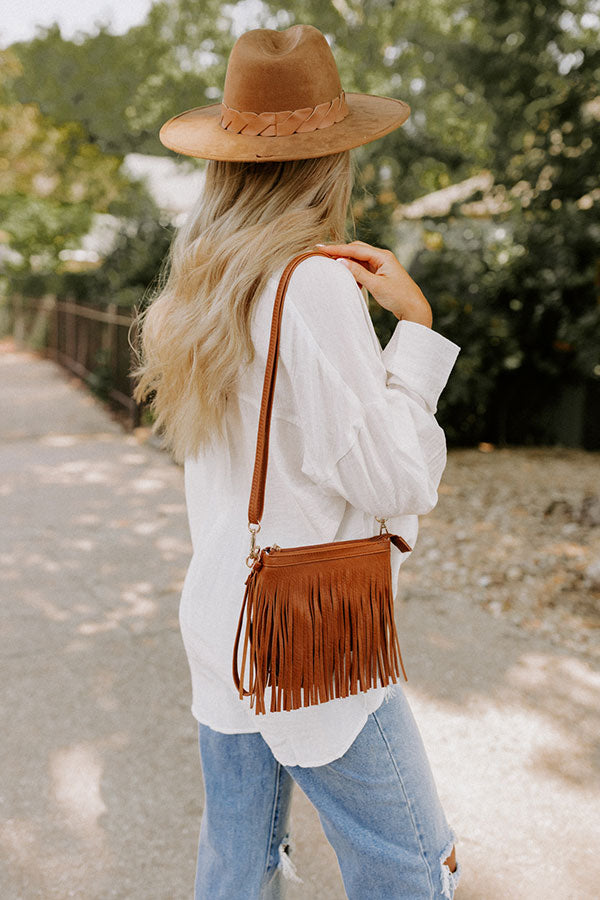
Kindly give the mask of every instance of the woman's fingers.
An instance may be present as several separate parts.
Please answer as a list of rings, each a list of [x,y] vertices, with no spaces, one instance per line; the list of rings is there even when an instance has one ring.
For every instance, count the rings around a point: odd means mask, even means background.
[[[391,251],[373,246],[361,241],[355,241],[344,244],[317,244],[317,246],[347,267],[360,287],[364,285],[377,302],[400,318],[409,319],[431,327],[432,321],[431,309],[421,290]]]
[[[352,241],[354,242],[343,244],[318,244],[316,245],[333,256],[351,257],[366,262],[370,271],[376,270],[386,262],[386,257],[389,258],[390,252],[386,250],[372,246],[362,241]]]

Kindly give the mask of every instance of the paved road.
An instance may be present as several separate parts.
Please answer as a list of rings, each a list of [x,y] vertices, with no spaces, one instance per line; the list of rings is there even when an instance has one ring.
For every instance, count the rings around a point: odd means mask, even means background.
[[[88,900],[190,900],[202,795],[188,671],[176,619],[179,596],[191,551],[184,503],[182,470],[140,435],[127,435],[94,398],[55,364],[5,343],[0,358],[0,498],[2,505],[2,604],[0,608],[2,703],[0,814],[0,896],[5,900],[84,898]],[[422,598],[405,598],[398,611],[404,657],[411,674],[406,689],[424,738],[446,812],[458,836],[457,851],[464,873],[456,900],[591,900],[599,895],[600,808],[593,746],[598,734],[600,680],[589,659],[520,632],[464,600],[448,607],[443,597]],[[335,858],[306,799],[297,791],[294,802],[295,861],[305,884],[291,887],[290,900],[342,900],[344,895]]]

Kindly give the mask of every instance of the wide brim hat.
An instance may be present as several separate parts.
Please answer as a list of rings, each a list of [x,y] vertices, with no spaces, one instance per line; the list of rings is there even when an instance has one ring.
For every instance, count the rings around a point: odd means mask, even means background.
[[[222,102],[194,108],[175,115],[162,126],[159,136],[163,145],[180,154],[207,159],[258,162],[320,157],[350,149],[374,141],[401,126],[410,115],[410,105],[399,99],[360,93],[347,93],[343,90],[334,56],[324,35],[315,26],[298,24],[281,31],[269,29],[253,29],[241,35],[234,44],[228,60]]]

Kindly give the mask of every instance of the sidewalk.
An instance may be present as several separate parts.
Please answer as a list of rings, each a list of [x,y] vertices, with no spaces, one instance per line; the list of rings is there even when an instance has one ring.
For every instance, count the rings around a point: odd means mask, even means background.
[[[2,720],[0,815],[0,894],[3,900],[50,900],[74,897],[86,900],[191,900],[202,792],[187,663],[178,629],[178,600],[191,552],[184,501],[182,469],[143,438],[125,433],[79,383],[52,362],[4,343],[0,357],[0,490],[3,513],[1,636]],[[402,649],[410,680],[405,687],[428,751],[444,807],[457,836],[457,855],[464,869],[456,900],[591,900],[598,896],[600,817],[592,747],[598,734],[600,679],[585,652],[565,651],[543,636],[533,636],[463,600],[421,596],[407,597],[398,610]],[[337,863],[312,808],[297,790],[293,815],[294,860],[304,885],[290,885],[289,900],[344,900]]]

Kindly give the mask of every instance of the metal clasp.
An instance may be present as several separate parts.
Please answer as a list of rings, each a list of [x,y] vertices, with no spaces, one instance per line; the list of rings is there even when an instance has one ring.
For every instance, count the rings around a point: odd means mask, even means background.
[[[384,518],[379,517],[375,516],[376,522],[377,520],[380,524],[380,529],[379,534],[385,533],[389,533],[386,523],[386,519]]]
[[[250,553],[246,558],[246,565],[251,569],[254,563],[254,562],[259,556],[261,548],[256,544],[256,535],[260,530],[260,523],[252,523],[248,522],[248,528],[251,533]]]

